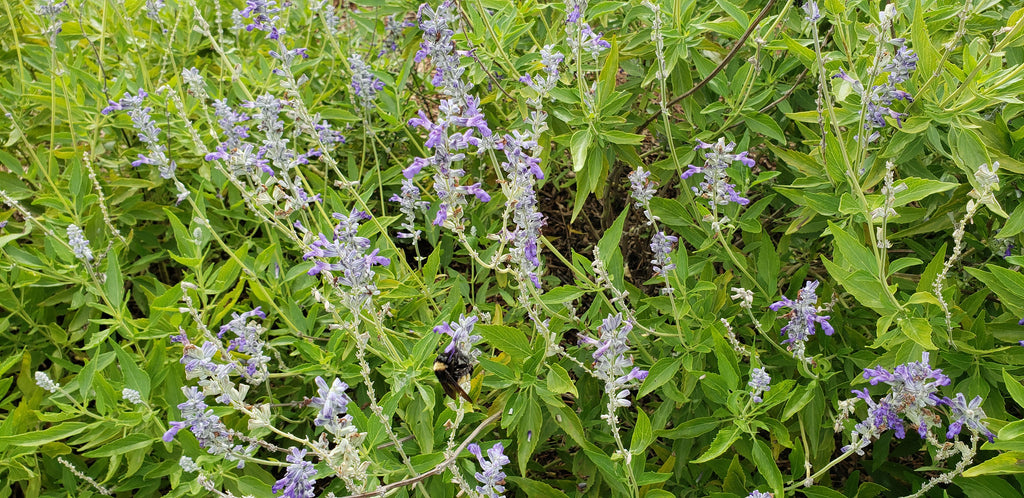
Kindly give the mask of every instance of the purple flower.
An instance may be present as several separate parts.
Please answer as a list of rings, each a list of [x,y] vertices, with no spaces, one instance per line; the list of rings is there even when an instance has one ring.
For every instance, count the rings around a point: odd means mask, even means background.
[[[941,369],[931,369],[928,364],[929,358],[929,352],[923,352],[921,362],[910,362],[896,366],[891,373],[883,367],[869,368],[864,370],[863,377],[873,385],[884,383],[893,386],[893,390],[906,400],[907,406],[903,411],[913,407],[920,409],[931,406],[936,406],[942,402],[942,398],[937,395],[939,387],[949,385],[951,381],[948,377],[941,373]],[[911,419],[925,420],[924,416],[915,416]],[[928,428],[924,427],[919,429],[923,436]]]
[[[331,281],[346,286],[349,290],[343,295],[347,305],[355,309],[361,308],[369,298],[379,293],[373,280],[375,273],[372,266],[386,266],[390,264],[390,259],[378,255],[378,249],[366,252],[371,244],[369,239],[357,235],[359,221],[371,218],[365,212],[353,210],[348,216],[338,213],[331,215],[340,222],[335,226],[333,239],[329,240],[323,233],[318,234],[318,238],[310,246],[310,250],[302,256],[304,260],[317,258],[313,267],[307,272],[310,276],[326,272],[338,272],[342,273]],[[327,258],[338,259],[333,264],[323,261]]]
[[[586,23],[582,23],[581,30],[583,38],[583,48],[596,60],[598,55],[603,51],[611,47],[610,43],[602,38],[602,33],[594,32],[591,26]]]
[[[868,417],[864,422],[869,424],[880,433],[892,428],[897,438],[902,439],[906,437],[905,428],[901,417],[897,407],[893,405],[893,399],[889,396],[884,397],[879,403],[875,403],[871,397],[866,388],[861,391],[852,391],[857,397],[865,401],[868,406]]]
[[[868,406],[868,417],[862,422],[855,426],[852,444],[846,448],[856,448],[859,452],[886,430],[893,429],[897,438],[904,438],[906,433],[904,419],[915,429],[922,438],[926,438],[931,428],[940,422],[935,410],[940,404],[948,404],[948,399],[938,396],[938,387],[949,385],[950,379],[941,373],[941,369],[933,369],[928,365],[929,353],[923,352],[921,362],[910,362],[896,366],[891,372],[883,367],[865,368],[863,375],[873,386],[883,382],[891,387],[876,405],[866,388],[861,391],[852,391],[856,396],[865,401]]]
[[[726,144],[725,139],[721,137],[715,144],[709,144],[698,140],[695,150],[710,149],[710,151],[705,153],[705,165],[701,167],[690,165],[688,170],[682,174],[681,178],[686,179],[696,173],[703,173],[705,181],[700,183],[698,187],[691,188],[698,196],[708,199],[711,206],[718,205],[727,205],[730,201],[744,206],[749,203],[748,199],[739,196],[735,189],[735,185],[728,182],[726,171],[733,161],[738,161],[748,167],[754,167],[754,160],[748,157],[747,152],[732,153],[736,145],[735,143]]]
[[[448,335],[452,338],[449,344],[445,349],[445,353],[450,354],[457,350],[471,360],[474,360],[482,353],[472,346],[483,337],[473,334],[473,328],[480,318],[476,316],[466,316],[460,314],[458,321],[444,322],[433,329],[435,333],[439,333]]]
[[[276,26],[277,21],[281,18],[277,15],[281,11],[275,0],[247,0],[246,6],[243,10],[239,11],[237,9],[232,12],[232,18],[239,24],[247,19],[248,23],[244,25],[244,29],[251,32],[255,30],[268,32],[266,39],[279,39],[281,31]]]
[[[385,17],[384,24],[385,35],[382,43],[383,47],[378,54],[378,58],[388,52],[395,52],[399,51],[398,42],[403,36],[405,28],[416,26],[413,23],[398,19],[394,16]]]
[[[354,54],[348,58],[352,73],[351,87],[355,96],[358,97],[363,107],[368,108],[372,107],[373,103],[376,99],[376,94],[384,88],[384,82],[372,74],[370,66],[364,62],[360,54]]]
[[[664,276],[667,272],[677,268],[671,261],[670,255],[674,245],[679,238],[675,236],[667,235],[662,231],[655,233],[650,244],[651,249],[654,254],[654,258],[651,262],[653,267],[655,276]]]
[[[897,99],[913,103],[913,98],[908,92],[897,89],[896,85],[907,81],[910,77],[910,73],[916,70],[918,55],[905,46],[905,40],[901,38],[894,38],[888,42],[897,47],[891,59],[881,70],[889,72],[888,80],[885,84],[873,86],[868,92],[862,83],[841,70],[832,78],[840,78],[850,83],[854,91],[861,96],[862,101],[866,101],[864,121],[864,132],[871,131],[870,135],[865,138],[869,142],[873,141],[880,136],[880,132],[875,129],[886,127],[886,116],[896,120],[897,127],[901,126],[902,120],[905,115],[890,108]]]
[[[780,332],[788,336],[786,340],[781,342],[790,344],[789,348],[793,351],[796,357],[804,359],[805,343],[815,332],[815,323],[819,324],[823,332],[827,335],[832,335],[834,330],[828,321],[829,316],[818,316],[819,310],[816,306],[817,299],[816,292],[819,282],[815,281],[807,281],[803,289],[799,291],[795,301],[785,297],[769,306],[770,310],[777,311],[783,307],[792,308],[783,318],[789,318],[789,323],[781,328]]]
[[[184,368],[187,374],[194,374],[198,372],[211,372],[217,370],[217,364],[213,362],[218,351],[218,347],[216,343],[212,341],[205,341],[201,347],[190,343],[186,343],[183,349],[182,358],[178,361],[185,366]],[[196,375],[192,375],[191,378]]]
[[[140,88],[136,96],[132,96],[130,92],[126,92],[119,101],[108,100],[109,105],[101,110],[101,114],[108,115],[115,111],[128,110],[140,107],[144,101],[144,98],[149,94]]]
[[[888,81],[890,85],[895,85],[909,80],[910,74],[917,68],[918,55],[905,46],[905,39],[901,38],[894,38],[889,42],[897,48],[890,62],[882,69],[889,72]]]
[[[628,334],[632,329],[632,324],[628,322],[623,322],[621,313],[613,316],[609,314],[598,328],[598,336],[597,340],[585,335],[579,335],[580,344],[596,348],[592,355],[594,362],[594,376],[605,381],[605,390],[615,407],[624,407],[632,405],[626,397],[630,394],[627,388],[636,381],[641,381],[646,378],[648,372],[633,366],[633,358],[625,354],[629,350],[628,339]]]
[[[429,202],[421,200],[420,190],[411,178],[403,178],[401,190],[401,195],[395,194],[388,200],[400,203],[400,210],[406,217],[400,227],[407,231],[396,233],[397,238],[410,238],[414,244],[420,238],[421,231],[415,228],[416,215],[417,211],[425,213],[430,206]]]
[[[482,484],[476,487],[476,491],[482,495],[491,498],[503,497],[506,474],[502,471],[502,467],[510,462],[509,458],[504,455],[504,446],[499,441],[487,451],[487,458],[485,459],[478,444],[472,443],[467,446],[467,450],[477,458],[482,471],[475,473],[475,478]]]
[[[68,5],[67,1],[55,2],[52,0],[42,0],[36,7],[35,12],[46,19],[47,23],[43,33],[50,35],[50,40],[51,46],[55,44],[56,37],[62,30],[62,22],[59,17],[63,10]]]
[[[182,416],[183,421],[169,421],[171,428],[163,435],[164,442],[171,442],[180,430],[187,428],[193,433],[201,447],[207,448],[208,453],[216,455],[222,455],[229,460],[239,460],[241,466],[245,460],[240,460],[237,456],[254,451],[255,447],[243,450],[242,446],[232,444],[232,433],[205,403],[205,396],[196,386],[186,386],[181,388],[187,400],[177,406]]]
[[[546,45],[540,50],[541,60],[543,67],[544,75],[538,74],[532,76],[527,74],[521,77],[520,81],[526,84],[538,94],[536,98],[527,98],[528,104],[536,108],[541,107],[541,102],[557,85],[560,73],[560,65],[564,59],[564,54],[555,50],[553,45]]]
[[[313,464],[304,460],[307,450],[292,447],[286,459],[290,464],[287,468],[285,476],[276,482],[272,488],[273,494],[282,493],[284,498],[313,498],[315,494],[316,477],[317,472]]]
[[[816,23],[821,17],[820,11],[816,1],[812,0],[807,0],[802,7],[804,11],[807,15],[805,19],[812,23]]]
[[[89,242],[86,238],[83,231],[76,224],[72,224],[67,227],[66,231],[69,243],[75,256],[80,259],[86,262],[90,262],[94,259],[93,254],[89,246]]]
[[[772,493],[762,492],[758,490],[754,490],[745,498],[773,498],[773,497]]]
[[[223,144],[223,149],[230,150],[239,147],[242,141],[250,136],[248,133],[249,127],[238,124],[250,120],[248,115],[236,111],[226,103],[226,99],[219,99],[213,101],[214,114],[221,130],[224,134],[226,138]]]
[[[290,67],[296,59],[308,59],[307,48],[294,48],[296,49],[291,49],[280,52],[273,50],[269,50],[268,54],[272,57],[281,61],[283,66]],[[275,69],[274,74],[283,74],[283,72],[279,69]]]
[[[350,432],[354,432],[354,428],[351,424],[352,416],[347,414],[347,404],[352,400],[344,393],[349,386],[336,377],[330,387],[322,377],[318,376],[315,380],[318,387],[319,396],[312,399],[312,405],[320,409],[314,422],[315,426],[323,426],[329,431],[337,436],[342,437]]]
[[[541,288],[537,270],[541,264],[538,255],[538,242],[542,227],[545,223],[544,215],[539,212],[535,188],[536,181],[545,177],[540,167],[540,158],[529,153],[538,146],[529,134],[515,130],[510,134],[506,134],[501,146],[508,161],[500,164],[508,176],[507,184],[509,195],[505,205],[511,208],[516,228],[506,235],[513,241],[512,256],[525,276],[531,280],[536,287]]]
[[[429,56],[434,67],[432,82],[447,98],[439,103],[437,121],[433,122],[420,110],[418,118],[409,119],[409,126],[424,128],[428,133],[424,145],[433,151],[432,156],[416,160],[403,173],[406,178],[414,177],[427,163],[434,167],[434,188],[439,201],[439,209],[434,220],[435,225],[449,224],[452,229],[460,231],[465,229],[462,205],[467,204],[466,195],[473,195],[485,203],[490,197],[477,184],[463,185],[464,170],[455,165],[467,157],[463,150],[474,147],[480,152],[494,147],[495,140],[484,116],[479,109],[480,100],[470,94],[473,85],[463,80],[465,68],[460,62],[460,54],[455,48],[450,25],[458,21],[454,4],[451,0],[445,0],[434,9],[424,2],[419,9],[419,26],[423,32],[421,47],[414,58],[418,62]],[[469,128],[461,132],[458,127]],[[473,136],[475,131],[480,137]]]
[[[245,371],[250,381],[265,379],[266,366],[271,359],[263,353],[265,342],[262,338],[263,329],[257,321],[248,319],[255,317],[265,320],[266,316],[261,310],[259,306],[252,310],[241,314],[232,313],[232,320],[221,327],[217,338],[221,338],[228,331],[233,332],[236,337],[230,341],[228,351],[237,351],[248,356]],[[258,372],[265,375],[257,375]]]
[[[946,398],[945,403],[950,406],[954,420],[948,425],[947,439],[952,439],[959,434],[964,424],[974,432],[984,435],[990,442],[994,442],[994,435],[982,421],[987,416],[981,407],[982,398],[978,395],[968,404],[963,393],[957,393],[953,399]]]
[[[146,164],[156,166],[161,177],[165,179],[173,179],[176,169],[176,163],[168,158],[166,147],[158,141],[161,130],[151,115],[152,107],[143,106],[145,99],[148,95],[143,89],[139,89],[137,95],[133,96],[127,91],[118,102],[109,101],[109,105],[100,112],[104,114],[109,114],[115,111],[123,111],[127,112],[137,133],[137,138],[146,145],[149,154],[138,154],[138,159],[131,163],[134,168]]]
[[[578,23],[585,13],[587,6],[587,0],[570,0],[566,2],[567,16],[566,22],[570,24],[574,24]]]
[[[645,215],[648,219],[648,225],[658,219],[649,213],[649,205],[651,200],[657,192],[657,182],[650,180],[651,172],[639,166],[635,171],[631,172],[628,177],[631,185],[631,195],[637,208],[645,210]]]
[[[755,403],[760,403],[763,401],[762,394],[770,389],[771,378],[764,368],[755,368],[751,370],[750,379],[748,385],[751,389],[751,400]]]
[[[326,120],[322,120],[322,122],[314,125],[314,129],[317,133],[318,138],[320,142],[326,145],[341,143],[345,143],[345,138],[341,132],[332,129],[332,125]]]

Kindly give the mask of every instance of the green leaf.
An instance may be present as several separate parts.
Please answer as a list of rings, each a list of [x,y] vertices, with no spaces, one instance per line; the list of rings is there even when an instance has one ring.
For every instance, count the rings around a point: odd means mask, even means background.
[[[646,493],[644,494],[644,498],[676,498],[676,495],[670,492],[663,489],[651,489]]]
[[[744,122],[749,129],[766,136],[780,143],[786,144],[786,140],[783,131],[776,121],[764,114],[755,112],[744,113]]]
[[[987,289],[996,293],[1003,305],[1015,311],[1019,316],[1024,309],[1024,276],[1007,269],[993,265],[988,265],[989,272],[974,268],[966,267],[965,270],[973,276],[984,283]]]
[[[821,163],[810,156],[802,152],[782,148],[769,144],[770,149],[789,166],[806,176],[813,177],[818,177],[825,172]]]
[[[655,472],[645,471],[636,476],[637,486],[647,486],[653,484],[661,483],[666,481],[674,475],[671,473]],[[652,495],[648,493],[643,496],[646,498]]]
[[[552,402],[542,397],[545,401],[552,418],[559,426],[577,445],[584,446],[588,441],[583,429],[581,421],[575,411],[567,406],[564,402],[557,398]]]
[[[642,398],[667,382],[674,377],[681,367],[682,358],[671,358],[667,357],[659,360],[649,368],[648,374],[637,393],[637,398]]]
[[[630,451],[635,455],[639,455],[646,451],[646,450],[655,439],[652,428],[651,423],[649,418],[643,410],[637,410],[637,417],[630,445]]]
[[[964,172],[973,186],[974,174],[982,164],[992,164],[983,142],[975,131],[961,126],[950,126],[949,139],[951,144],[956,144],[956,152],[953,156],[953,160]]]
[[[817,392],[817,381],[813,381],[801,389],[802,393],[798,395],[794,393],[789,398],[784,408],[783,413],[779,420],[780,422],[784,422],[801,410],[808,404]]]
[[[609,264],[617,251],[619,251],[619,245],[625,220],[629,210],[623,210],[609,229],[605,231],[597,245],[600,252],[601,259],[610,270]]]
[[[715,417],[699,417],[701,418],[690,419],[671,429],[657,431],[657,436],[669,439],[674,439],[693,438],[712,431],[723,423],[722,419]]]
[[[845,172],[847,169],[846,160],[843,155],[842,148],[847,146],[841,143],[832,133],[826,133],[825,138],[826,145],[825,150],[825,168],[831,182],[835,184],[845,181]],[[849,142],[855,143],[854,139]]]
[[[589,129],[578,130],[574,133],[570,141],[570,148],[573,164],[573,172],[580,172],[584,167],[586,163],[587,151],[592,141],[592,135]]]
[[[1024,473],[1024,452],[1020,451],[1010,451],[996,456],[964,471],[963,476],[967,478],[988,475],[994,475],[1003,476],[1003,475]]]
[[[752,455],[752,459],[757,469],[758,473],[764,477],[776,496],[785,496],[783,492],[783,477],[767,445],[758,438],[753,439]]]
[[[422,269],[422,273],[424,282],[428,287],[432,285],[436,279],[440,263],[441,256],[443,252],[443,246],[438,245],[430,255]]]
[[[614,461],[593,444],[588,442],[584,450],[585,454],[595,465],[601,473],[607,484],[617,492],[614,496],[625,496],[629,494],[625,484],[627,480],[620,466],[616,465]]]
[[[541,481],[537,481],[516,476],[507,476],[506,480],[513,484],[526,494],[530,498],[536,497],[543,498],[551,497],[552,498],[570,498],[566,494],[559,490],[552,487],[548,484]]]
[[[637,145],[641,144],[643,140],[643,136],[618,130],[610,130],[601,133],[601,137],[612,143],[624,145]]]
[[[555,304],[561,304],[569,302],[585,294],[583,290],[573,286],[560,286],[549,290],[541,296],[541,301],[546,304],[550,305]]]
[[[506,326],[501,325],[483,324],[476,324],[474,331],[479,332],[487,343],[496,348],[507,353],[516,363],[521,363],[527,359],[533,352],[525,335],[521,330]]]
[[[1002,370],[1002,375],[1007,391],[1018,405],[1024,409],[1024,388],[1019,381],[1015,379],[1007,373],[1005,369]]]
[[[874,498],[889,490],[888,488],[873,482],[865,482],[860,484],[857,491],[856,498]]]
[[[731,17],[739,23],[742,29],[746,29],[749,25],[750,21],[746,13],[736,5],[726,0],[716,0],[716,3]]]
[[[739,439],[740,433],[739,428],[732,426],[723,430],[718,433],[708,449],[696,459],[689,462],[696,464],[707,462],[719,456],[729,449],[735,441]]]
[[[516,426],[510,432],[516,434],[518,463],[520,474],[525,475],[527,466],[539,442],[539,436],[544,422],[542,416],[539,404],[536,397],[531,395],[534,390],[530,389],[527,396],[523,414]]]
[[[108,342],[118,359],[118,365],[125,377],[125,387],[133,389],[139,392],[145,400],[149,397],[151,383],[149,375],[137,366],[135,358],[129,354],[119,345],[110,338]]]
[[[111,305],[115,311],[120,309],[123,302],[124,294],[124,287],[122,275],[115,250],[110,250],[107,256],[106,281],[104,284],[105,294]]]
[[[0,450],[10,445],[17,446],[38,446],[55,441],[67,438],[85,430],[90,425],[83,422],[75,422],[64,422],[44,430],[25,433],[7,436],[0,436]]]
[[[906,336],[927,350],[933,350],[937,349],[931,338],[932,327],[928,320],[923,318],[908,318],[899,322],[901,332]]]
[[[190,259],[194,258],[198,260],[199,256],[196,245],[193,241],[192,237],[185,225],[177,218],[169,208],[164,208],[164,212],[171,225],[175,241],[180,257]],[[199,266],[198,261],[192,266]]]
[[[122,454],[134,450],[151,446],[157,439],[152,436],[144,434],[130,434],[123,438],[115,440],[95,450],[87,452],[81,455],[90,458],[99,458]]]
[[[896,307],[886,298],[887,294],[875,275],[861,270],[853,271],[846,270],[826,258],[822,257],[822,262],[830,274],[834,278],[863,305],[872,309],[881,315],[893,315],[896,311]]]
[[[1017,498],[1022,496],[1020,490],[1009,484],[1008,479],[1004,477],[992,476],[975,476],[970,478],[958,479],[953,482],[963,490],[964,496],[971,498],[990,498],[994,497],[1003,498]]]
[[[810,68],[814,66],[816,58],[815,52],[811,49],[801,45],[784,33],[781,33],[782,38],[790,53],[796,56],[805,68]]]
[[[551,364],[547,377],[547,387],[551,392],[560,394],[565,393],[571,393],[574,397],[578,397],[578,392],[574,382],[573,382],[564,368],[557,364]]]
[[[821,486],[813,486],[805,488],[798,488],[798,491],[811,498],[846,498],[842,494],[829,488]]]
[[[1024,203],[1021,203],[1015,208],[999,231],[999,238],[1010,238],[1020,233],[1024,228]]]
[[[841,257],[834,258],[836,263],[840,264],[845,268],[850,268],[862,270],[869,273],[877,272],[878,268],[878,261],[873,251],[867,247],[857,239],[838,226],[831,222],[828,222],[829,232],[833,235],[835,242],[835,249],[840,253]]]
[[[959,184],[927,179],[912,177],[903,180],[897,184],[901,183],[907,186],[907,189],[896,194],[894,199],[897,206],[900,206],[923,199],[933,194],[950,190],[956,188]],[[879,207],[881,204],[881,196],[878,196],[879,202]]]
[[[924,9],[921,4],[921,0],[914,0],[914,13],[911,25],[911,37],[912,45],[919,56],[919,68],[922,74],[932,74],[938,62],[938,55],[932,44],[932,39],[928,29],[927,23],[924,18]]]

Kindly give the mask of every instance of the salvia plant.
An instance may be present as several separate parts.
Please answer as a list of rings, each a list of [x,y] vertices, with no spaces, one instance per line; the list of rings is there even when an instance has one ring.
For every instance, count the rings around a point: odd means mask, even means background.
[[[447,497],[1022,497],[1024,470],[1024,202],[1024,8],[1010,1],[615,0],[607,1],[384,0],[355,2],[255,0],[122,2],[30,0],[4,3],[0,20],[0,446],[0,496]]]

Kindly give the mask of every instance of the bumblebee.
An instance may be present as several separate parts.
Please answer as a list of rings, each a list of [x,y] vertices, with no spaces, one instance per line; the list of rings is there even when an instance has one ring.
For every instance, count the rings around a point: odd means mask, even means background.
[[[473,370],[473,365],[468,357],[456,347],[449,353],[443,352],[437,356],[433,366],[433,370],[441,385],[446,395],[455,400],[461,395],[467,402],[474,402],[460,385],[469,379]]]

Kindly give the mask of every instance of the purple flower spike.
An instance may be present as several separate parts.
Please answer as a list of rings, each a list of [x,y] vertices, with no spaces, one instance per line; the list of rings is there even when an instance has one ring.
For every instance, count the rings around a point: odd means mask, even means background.
[[[274,494],[283,493],[283,498],[313,498],[315,494],[316,476],[317,472],[313,464],[304,460],[307,450],[292,447],[286,459],[289,463],[285,476],[276,482],[271,490]]]
[[[310,245],[310,250],[304,254],[303,259],[322,258],[316,260],[313,267],[307,272],[310,276],[327,272],[330,278],[332,272],[342,273],[331,281],[343,287],[343,298],[350,307],[359,309],[373,296],[379,294],[374,281],[375,272],[373,266],[386,266],[391,263],[389,259],[378,255],[378,250],[367,251],[371,244],[369,239],[358,236],[359,222],[370,218],[366,213],[354,209],[348,216],[338,213],[331,215],[340,222],[335,226],[332,240],[321,232]],[[337,262],[322,261],[327,258],[333,259],[337,258]]]
[[[482,472],[475,472],[475,478],[482,484],[476,487],[476,491],[482,495],[491,498],[503,497],[506,474],[502,471],[502,467],[510,462],[509,458],[504,455],[504,446],[499,441],[487,451],[487,459],[484,458],[480,446],[473,442],[467,446],[467,450],[476,457],[481,467]]]
[[[748,167],[753,167],[755,163],[746,151],[734,154],[732,153],[736,146],[735,142],[726,144],[725,138],[720,138],[716,143],[710,144],[697,140],[696,150],[711,149],[703,155],[706,160],[704,166],[699,167],[692,165],[680,176],[684,180],[697,173],[702,173],[705,181],[691,189],[699,196],[709,200],[709,205],[726,205],[732,202],[742,205],[748,204],[749,200],[740,196],[735,190],[735,185],[728,182],[726,170],[733,162],[738,161]]]
[[[952,439],[959,434],[964,425],[975,432],[984,435],[990,442],[994,442],[994,435],[981,420],[987,417],[981,406],[982,398],[978,395],[968,404],[963,393],[957,393],[955,397],[951,400],[947,398],[946,403],[951,407],[955,420],[950,423],[946,437]]]
[[[987,417],[981,407],[982,397],[975,397],[969,404],[962,393],[957,393],[953,399],[939,396],[939,388],[950,384],[951,380],[938,369],[931,368],[929,364],[929,352],[923,352],[921,362],[910,362],[898,365],[890,371],[882,367],[866,368],[862,376],[873,385],[886,384],[891,388],[876,404],[866,388],[852,393],[868,405],[868,417],[856,425],[852,434],[852,443],[843,450],[855,449],[859,454],[873,440],[891,428],[899,439],[905,437],[905,424],[915,429],[922,439],[928,438],[930,430],[941,426],[939,414],[942,406],[949,406],[949,425],[945,434],[948,439],[956,438],[964,426],[994,442],[994,435],[981,420]]]
[[[474,325],[479,321],[479,317],[460,315],[458,321],[444,322],[433,329],[435,333],[445,334],[450,336],[451,340],[449,344],[445,349],[445,353],[450,354],[457,350],[472,361],[482,353],[472,346],[483,337],[473,334]]]
[[[594,376],[605,381],[605,391],[609,397],[614,408],[631,406],[631,402],[626,398],[629,394],[629,389],[636,381],[641,381],[647,377],[648,372],[633,366],[633,358],[625,353],[629,350],[628,335],[632,328],[632,324],[623,320],[621,314],[613,315],[609,314],[598,328],[598,339],[583,335],[579,336],[580,344],[590,347],[595,347],[592,357],[594,361]]]
[[[820,282],[814,281],[808,281],[802,289],[798,291],[797,300],[792,300],[784,296],[781,300],[770,305],[769,309],[777,311],[784,307],[792,309],[782,317],[789,319],[789,323],[781,328],[781,333],[787,334],[787,339],[781,342],[785,344],[790,344],[789,348],[797,358],[805,359],[806,342],[815,332],[815,322],[819,325],[826,335],[832,335],[834,330],[827,320],[831,317],[817,315],[821,310],[816,307],[817,297],[815,292]]]
[[[329,431],[340,436],[342,431],[351,426],[351,415],[347,415],[347,404],[352,400],[344,393],[349,386],[336,377],[330,386],[322,377],[318,376],[315,380],[318,387],[319,396],[312,399],[312,406],[321,408],[314,422],[315,426],[323,426]]]

